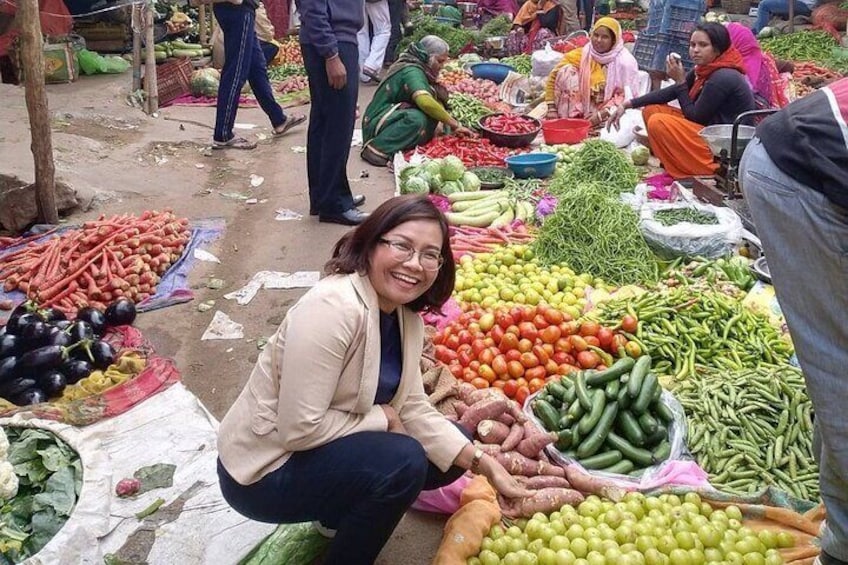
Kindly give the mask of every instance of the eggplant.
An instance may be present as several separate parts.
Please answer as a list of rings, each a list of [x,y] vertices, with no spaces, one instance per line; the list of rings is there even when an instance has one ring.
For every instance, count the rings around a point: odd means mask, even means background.
[[[39,310],[39,314],[41,315],[45,322],[52,323],[64,321],[67,321],[67,318],[64,312],[56,308],[51,307],[47,307]]]
[[[35,387],[31,387],[15,395],[11,395],[10,400],[13,403],[18,406],[25,406],[47,402],[48,398],[44,391]]]
[[[68,358],[68,352],[67,348],[56,345],[48,345],[34,349],[22,354],[18,360],[18,372],[37,373],[47,369],[57,368],[65,362]]]
[[[52,322],[48,323],[53,327],[62,330],[66,330],[73,323],[69,320],[65,319],[63,320],[59,320]]]
[[[109,327],[124,325],[132,325],[136,317],[137,313],[135,305],[131,300],[122,297],[111,303],[107,308],[105,312],[106,324]]]
[[[57,345],[65,347],[71,345],[71,340],[70,336],[59,328],[54,326],[51,326],[45,341],[45,345]]]
[[[81,309],[77,312],[76,320],[86,322],[91,326],[95,335],[101,335],[105,329],[106,325],[106,318],[103,312],[100,311],[93,307],[88,306]]]
[[[34,321],[22,327],[21,326],[19,337],[23,339],[27,347],[37,347],[45,344],[50,328],[44,321]]]
[[[7,382],[0,384],[0,396],[9,400],[12,401],[12,398],[28,389],[36,386],[36,382],[35,379],[28,377],[18,377]]]
[[[90,375],[92,371],[92,365],[86,361],[76,359],[72,359],[65,362],[59,369],[65,376],[68,384],[74,384],[80,380]]]
[[[61,395],[66,386],[67,382],[66,376],[57,370],[53,369],[41,374],[36,379],[38,387],[44,391],[48,397],[53,397]]]
[[[116,356],[116,352],[112,346],[107,342],[100,340],[96,340],[90,344],[90,351],[94,359],[93,366],[96,369],[106,370],[114,361]]]
[[[84,321],[75,321],[68,327],[67,331],[71,339],[71,343],[74,344],[84,340],[91,340],[94,336],[94,332],[91,325]]]
[[[8,334],[19,335],[26,326],[35,322],[44,322],[38,313],[27,312],[19,315],[18,317],[10,318],[6,325],[7,331]]]
[[[7,334],[0,337],[0,358],[4,358],[16,355],[23,349],[20,337],[12,334]]]
[[[18,372],[18,365],[19,357],[11,356],[0,359],[0,385],[14,378]]]

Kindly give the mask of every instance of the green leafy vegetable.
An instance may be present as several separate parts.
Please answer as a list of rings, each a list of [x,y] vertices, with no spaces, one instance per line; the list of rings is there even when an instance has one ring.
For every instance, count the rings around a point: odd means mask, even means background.
[[[134,477],[140,481],[141,485],[138,491],[138,495],[157,488],[167,488],[173,486],[173,477],[176,466],[172,464],[159,463],[137,469],[134,473]]]

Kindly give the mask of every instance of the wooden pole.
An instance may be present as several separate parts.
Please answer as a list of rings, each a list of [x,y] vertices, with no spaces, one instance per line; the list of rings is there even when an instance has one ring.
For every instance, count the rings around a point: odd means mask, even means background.
[[[141,34],[139,28],[142,17],[141,9],[139,4],[133,4],[132,9],[131,25],[133,34],[132,57],[132,92],[137,92],[141,87]]]
[[[145,44],[146,48],[145,77],[145,89],[147,94],[148,114],[152,114],[158,111],[159,106],[158,97],[157,75],[156,66],[154,44],[154,22],[155,16],[153,2],[149,0],[145,12]]]
[[[199,41],[201,45],[206,46],[209,44],[208,29],[206,6],[205,4],[201,4],[198,8],[199,26]]]
[[[789,21],[788,30],[789,34],[794,33],[794,25],[795,9],[794,0],[790,0],[788,6],[788,15]]]
[[[34,159],[36,199],[38,210],[38,218],[41,223],[58,224],[55,189],[55,170],[52,151],[52,142],[48,100],[45,88],[45,70],[43,52],[43,38],[40,25],[38,0],[19,0],[17,16],[20,27],[21,51],[21,60],[24,71],[25,97],[29,117],[31,136],[31,149]]]

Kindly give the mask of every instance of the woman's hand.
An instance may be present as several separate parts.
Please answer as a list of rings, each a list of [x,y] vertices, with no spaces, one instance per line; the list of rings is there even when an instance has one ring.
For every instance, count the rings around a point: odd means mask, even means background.
[[[666,71],[667,75],[677,84],[681,84],[685,81],[686,73],[680,58],[670,55],[667,60]]]
[[[469,137],[474,135],[474,131],[464,126],[460,125],[453,129],[454,133],[460,137]]]
[[[495,489],[505,498],[524,498],[533,496],[533,492],[524,486],[491,456],[485,455],[481,461],[480,468],[480,472],[485,475]]]
[[[606,125],[607,130],[609,131],[611,127],[614,127],[617,132],[620,128],[620,120],[621,118],[629,107],[630,102],[626,101],[625,102],[616,107],[607,120]]]
[[[343,89],[347,82],[347,76],[345,67],[338,54],[337,54],[325,61],[325,66],[329,84],[333,88],[339,90]]]
[[[403,434],[408,435],[395,409],[389,405],[380,405],[388,421],[388,432]]]

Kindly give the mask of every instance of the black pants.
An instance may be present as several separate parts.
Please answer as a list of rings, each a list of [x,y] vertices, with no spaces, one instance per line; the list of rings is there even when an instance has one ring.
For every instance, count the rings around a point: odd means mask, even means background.
[[[362,432],[341,438],[309,451],[297,452],[281,467],[252,485],[244,486],[232,479],[218,460],[218,473],[222,493],[225,499],[236,511],[250,519],[270,523],[294,523],[318,520],[326,527],[338,530],[325,559],[324,565],[372,565],[402,517],[422,490],[430,490],[451,484],[465,472],[462,468],[454,467],[443,473],[427,460],[423,447],[417,440],[405,435],[386,432]]]
[[[310,210],[323,215],[338,215],[354,207],[346,169],[355,122],[355,116],[359,81],[358,48],[356,43],[338,43],[338,52],[347,74],[346,86],[340,90],[330,87],[326,71],[325,60],[311,44],[300,44],[303,58],[308,77],[311,102],[307,142],[307,169],[310,203]]]
[[[406,0],[388,0],[391,26],[391,34],[385,57],[385,63],[392,63],[397,59],[398,53],[397,54],[398,46],[404,34],[404,24],[406,8]]]

